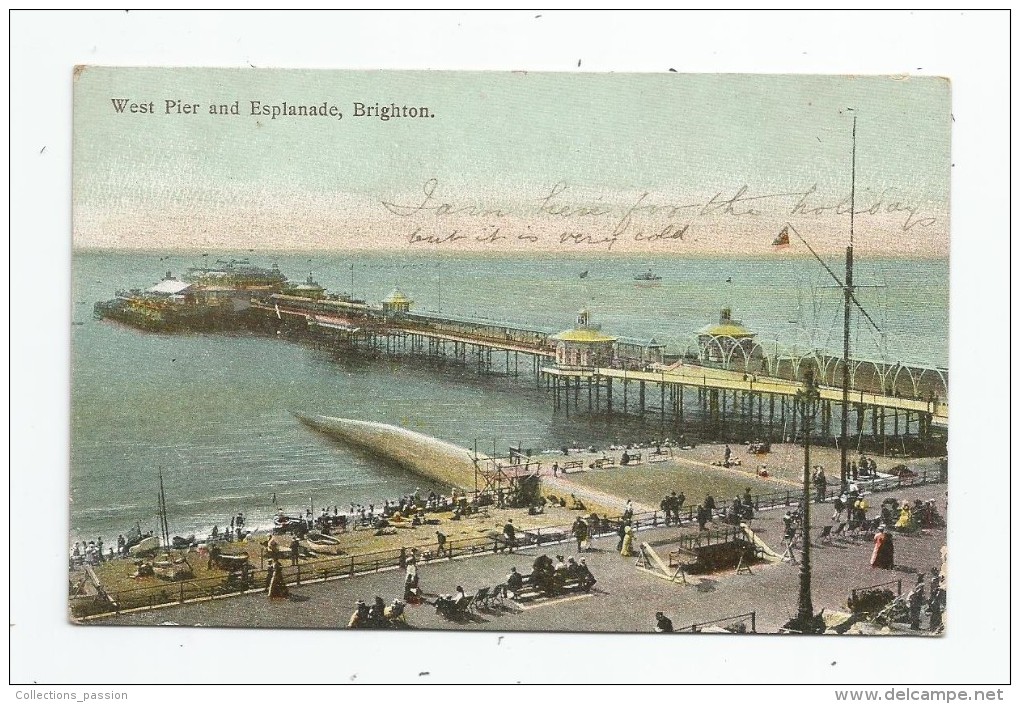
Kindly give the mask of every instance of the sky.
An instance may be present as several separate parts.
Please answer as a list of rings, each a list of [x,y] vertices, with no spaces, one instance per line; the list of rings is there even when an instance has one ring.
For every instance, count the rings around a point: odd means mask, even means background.
[[[75,247],[146,249],[422,249],[476,251],[527,250],[753,254],[770,250],[775,236],[788,224],[818,251],[839,251],[849,238],[853,115],[857,115],[854,243],[878,255],[947,256],[951,119],[949,82],[941,78],[720,74],[572,74],[509,72],[391,72],[87,67],[76,72],[74,91],[73,190]],[[430,117],[382,119],[356,115],[356,104],[412,106]],[[271,115],[283,105],[326,106],[327,117]],[[210,114],[210,106],[224,106],[227,114]],[[805,249],[795,236],[792,249]]]

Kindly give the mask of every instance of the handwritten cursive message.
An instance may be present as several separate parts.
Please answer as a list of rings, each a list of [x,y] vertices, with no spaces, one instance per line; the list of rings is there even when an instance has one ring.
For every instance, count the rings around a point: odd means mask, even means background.
[[[662,202],[646,191],[616,204],[603,194],[581,201],[571,199],[571,189],[566,181],[557,182],[536,197],[526,198],[516,204],[480,205],[440,194],[440,179],[431,177],[421,186],[421,195],[403,202],[379,201],[385,210],[400,221],[408,221],[401,235],[409,245],[445,245],[468,242],[484,245],[534,244],[545,241],[565,246],[604,248],[610,252],[622,241],[646,243],[667,242],[697,242],[702,235],[699,226],[713,219],[750,220],[767,217],[791,220],[832,215],[842,216],[850,213],[850,196],[832,200],[821,195],[817,184],[793,191],[755,193],[745,184],[717,191],[707,198],[690,202]],[[903,234],[932,226],[938,219],[888,188],[875,195],[860,199],[853,209],[856,216],[892,216]]]

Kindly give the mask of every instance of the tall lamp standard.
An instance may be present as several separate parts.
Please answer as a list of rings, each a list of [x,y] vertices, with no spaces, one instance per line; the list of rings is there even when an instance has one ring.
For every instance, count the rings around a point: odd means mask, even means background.
[[[799,576],[799,591],[797,616],[785,626],[790,629],[802,633],[819,633],[824,631],[824,623],[814,615],[811,592],[810,540],[810,508],[811,504],[810,465],[810,439],[813,419],[817,411],[820,394],[815,384],[813,370],[809,368],[804,375],[804,387],[797,392],[796,399],[801,409],[802,430],[804,439],[803,493],[801,522],[802,532],[801,558]]]

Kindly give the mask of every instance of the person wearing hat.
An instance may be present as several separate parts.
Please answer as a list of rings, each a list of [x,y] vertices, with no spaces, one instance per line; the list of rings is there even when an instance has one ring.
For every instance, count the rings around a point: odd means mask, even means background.
[[[416,552],[412,549],[411,556],[406,568],[404,584],[404,600],[408,603],[414,604],[421,603],[419,580],[416,562]]]
[[[404,602],[398,599],[394,599],[391,605],[385,608],[384,615],[390,628],[408,628],[409,626],[406,620],[405,613],[405,606]]]
[[[795,520],[793,514],[790,510],[787,510],[782,518],[784,526],[784,539],[789,542],[793,539],[796,529]]]
[[[274,556],[270,564],[271,570],[269,575],[267,588],[268,594],[270,600],[283,599],[289,597],[289,593],[284,578],[282,565],[277,556]]]
[[[673,633],[674,631],[672,620],[665,616],[663,612],[660,611],[655,614],[656,621],[655,632],[660,633]]]
[[[909,621],[911,630],[920,630],[921,611],[925,601],[925,592],[924,581],[925,575],[922,573],[917,575],[917,581],[915,586],[908,596]]]
[[[369,610],[369,621],[370,627],[382,629],[388,628],[389,624],[385,616],[386,606],[384,601],[380,596],[376,596],[372,605]]]
[[[505,595],[512,599],[516,598],[516,594],[520,591],[523,586],[523,576],[517,571],[516,567],[511,566],[510,571],[506,578],[504,586],[504,591]]]
[[[349,629],[361,629],[369,627],[369,616],[370,610],[367,604],[361,600],[356,601],[356,609],[349,621],[347,627]]]
[[[577,544],[577,548],[578,552],[581,552],[583,543],[588,539],[589,535],[588,524],[579,516],[575,521],[571,529]]]
[[[934,633],[940,631],[943,626],[943,614],[946,604],[946,593],[943,587],[942,576],[937,567],[931,569],[931,578],[929,599],[927,610],[930,615],[929,620],[929,630]]]
[[[581,586],[584,591],[590,590],[597,582],[586,563],[585,558],[580,558],[577,568],[581,581]]]
[[[894,551],[892,537],[884,524],[879,526],[874,539],[875,545],[871,560],[871,566],[874,568],[893,569],[894,565]]]
[[[506,547],[511,554],[516,543],[516,531],[512,519],[509,518],[503,529],[503,535]]]

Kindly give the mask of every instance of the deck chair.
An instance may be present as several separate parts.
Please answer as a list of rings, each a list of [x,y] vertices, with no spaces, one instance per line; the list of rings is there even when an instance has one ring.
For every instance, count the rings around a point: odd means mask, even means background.
[[[485,605],[490,607],[495,606],[503,606],[507,597],[505,584],[499,584],[490,588],[487,598],[484,602]]]
[[[872,535],[876,532],[879,525],[881,525],[881,518],[876,518],[862,521],[858,529],[857,537],[861,539],[865,539]]]
[[[817,539],[818,542],[823,542],[828,543],[831,541],[832,525],[825,525],[822,529]]]
[[[465,600],[468,604],[462,609],[466,611],[470,608],[477,610],[479,604],[484,605],[489,601],[490,588],[486,587],[478,590],[475,595]]]

